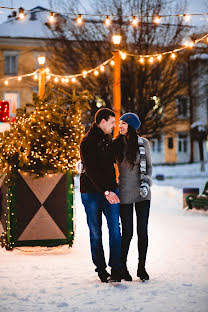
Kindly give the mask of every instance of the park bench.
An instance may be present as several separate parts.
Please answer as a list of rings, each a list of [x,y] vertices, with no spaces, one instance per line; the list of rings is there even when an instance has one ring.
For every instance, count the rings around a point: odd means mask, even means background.
[[[186,201],[188,205],[188,209],[196,208],[201,209],[208,210],[208,181],[207,181],[204,188],[203,192],[199,195],[189,195],[186,197]]]

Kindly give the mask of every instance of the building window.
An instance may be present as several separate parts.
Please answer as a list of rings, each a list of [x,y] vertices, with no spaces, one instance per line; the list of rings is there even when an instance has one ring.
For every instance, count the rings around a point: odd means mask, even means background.
[[[18,70],[17,62],[18,58],[18,53],[15,51],[4,51],[4,74],[7,75],[16,75]]]
[[[168,147],[169,149],[173,149],[173,137],[168,137]]]
[[[183,82],[188,80],[188,68],[186,63],[178,63],[177,66],[177,77],[179,81]]]
[[[178,137],[178,152],[185,153],[189,152],[188,151],[188,135],[186,134],[179,134]]]
[[[151,141],[151,148],[152,152],[161,153],[162,151],[162,143],[161,136],[157,138],[152,138]]]
[[[177,107],[177,117],[180,118],[188,118],[189,116],[189,108],[188,97],[184,96],[181,96],[176,99]]]

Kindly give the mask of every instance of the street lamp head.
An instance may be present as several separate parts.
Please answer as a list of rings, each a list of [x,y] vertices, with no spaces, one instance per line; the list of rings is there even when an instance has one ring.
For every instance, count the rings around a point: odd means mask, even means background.
[[[45,63],[45,56],[40,56],[39,55],[38,60],[39,65],[44,65]]]
[[[112,38],[113,42],[115,45],[119,45],[121,41],[121,37],[122,39],[121,35],[113,35]]]

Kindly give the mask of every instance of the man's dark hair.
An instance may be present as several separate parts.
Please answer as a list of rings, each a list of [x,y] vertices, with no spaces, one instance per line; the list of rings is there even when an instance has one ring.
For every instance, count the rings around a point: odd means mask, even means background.
[[[102,108],[98,110],[95,115],[95,121],[98,126],[103,118],[104,119],[107,121],[111,115],[112,116],[115,117],[115,113],[110,109],[106,108]]]

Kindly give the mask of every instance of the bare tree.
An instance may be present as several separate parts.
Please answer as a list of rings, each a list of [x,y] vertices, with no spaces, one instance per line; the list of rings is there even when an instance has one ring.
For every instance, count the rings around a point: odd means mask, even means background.
[[[96,11],[97,14],[105,14],[113,17],[111,27],[104,26],[104,21],[100,22],[101,18],[87,17],[88,21],[79,27],[75,24],[75,20],[69,16],[68,18],[62,16],[53,28],[49,25],[57,39],[55,44],[53,43],[55,59],[51,58],[51,60],[58,73],[78,73],[96,66],[112,56],[113,49],[114,49],[111,38],[113,33],[119,33],[122,37],[121,47],[119,49],[135,55],[150,55],[155,53],[159,53],[176,48],[181,45],[182,40],[190,27],[183,24],[183,19],[179,18],[169,17],[161,19],[161,23],[157,26],[153,21],[154,16],[170,13],[174,10],[172,1],[158,0],[109,0],[96,0],[92,6]],[[184,56],[183,53],[178,53],[176,60],[172,60],[169,55],[165,56],[159,61],[155,59],[154,64],[150,64],[147,58],[143,65],[141,64],[138,57],[129,57],[122,62],[121,71],[122,112],[131,111],[138,114],[142,122],[140,133],[144,133],[150,137],[157,137],[161,131],[174,131],[172,126],[176,120],[176,110],[175,97],[184,90],[186,82],[179,81],[176,72],[177,64],[179,64]],[[95,78],[92,74],[86,79],[80,79],[79,84],[75,87],[87,89],[95,96],[99,96],[104,102],[107,107],[112,107],[113,97],[113,79],[112,68],[108,68],[103,74]],[[77,13],[80,12],[78,1],[65,1],[65,12]],[[125,15],[140,16],[139,26],[135,27],[130,25],[130,20],[124,17]],[[176,11],[183,14],[185,3]]]

